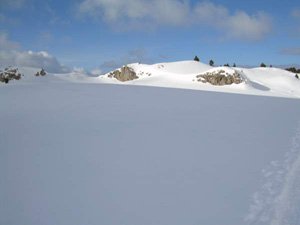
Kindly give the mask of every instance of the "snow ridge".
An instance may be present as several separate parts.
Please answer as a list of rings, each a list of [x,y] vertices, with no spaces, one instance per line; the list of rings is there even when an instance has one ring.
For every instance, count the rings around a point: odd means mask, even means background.
[[[245,217],[245,221],[250,225],[266,224],[275,225],[291,225],[300,224],[300,218],[299,214],[300,208],[300,135],[300,119],[298,122],[296,133],[292,139],[290,151],[286,153],[284,162],[273,161],[266,169],[262,170],[265,181],[260,191],[256,192],[253,197],[253,203],[250,207],[249,214]]]
[[[300,98],[300,80],[296,78],[294,73],[276,68],[255,68],[251,69],[243,68],[221,67],[212,67],[201,62],[189,61],[180,61],[176,62],[162,63],[150,65],[137,63],[126,65],[131,70],[135,73],[134,79],[121,79],[111,75],[122,68],[120,68],[109,73],[95,77],[91,77],[84,71],[80,69],[75,69],[71,72],[62,74],[54,73],[47,73],[49,75],[38,81],[40,83],[45,80],[48,82],[58,82],[65,81],[74,83],[107,84],[132,85],[187,89],[240,94],[266,96],[290,98]],[[199,79],[199,76],[208,75],[208,73],[218,75],[222,74],[228,76],[232,76],[237,73],[243,78],[243,82],[235,82],[231,83],[230,78],[227,83],[224,78],[220,79],[210,79],[212,82],[203,82],[203,79]],[[19,70],[24,75],[20,81],[11,83],[37,83],[35,73],[42,68],[33,68],[23,67]]]
[[[152,86],[178,88],[212,91],[245,94],[296,98],[300,98],[300,82],[293,73],[277,68],[255,68],[251,69],[243,68],[221,67],[210,67],[210,66],[200,62],[190,61],[179,61],[181,62],[163,63],[150,65],[144,64],[131,64],[127,65],[135,71],[139,78],[125,82],[122,82],[114,78],[111,78],[109,74],[101,75],[97,78],[99,83],[105,83],[122,84],[135,85]],[[199,81],[199,76],[210,74],[218,74],[223,70],[225,74],[232,75],[236,72],[243,77],[245,82],[223,85],[210,84],[212,82],[203,82],[202,78]]]

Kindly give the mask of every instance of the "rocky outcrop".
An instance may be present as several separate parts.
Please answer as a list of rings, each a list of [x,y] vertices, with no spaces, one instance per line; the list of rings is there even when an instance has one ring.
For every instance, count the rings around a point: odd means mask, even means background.
[[[209,83],[216,86],[221,86],[235,84],[239,84],[243,82],[244,82],[244,80],[242,76],[236,71],[235,71],[231,74],[222,70],[216,70],[218,71],[208,72],[202,75],[198,75],[197,78],[199,82],[205,83]]]
[[[0,82],[8,83],[11,80],[20,80],[21,78],[21,73],[19,73],[17,68],[5,68],[5,70],[4,71],[0,71]]]
[[[137,79],[140,77],[138,77],[133,69],[127,66],[123,66],[120,70],[118,70],[111,72],[108,76],[108,77],[117,79],[118,80],[122,82],[130,81],[131,80]]]
[[[35,75],[36,76],[44,76],[48,74],[46,72],[43,68],[42,70],[37,72]]]

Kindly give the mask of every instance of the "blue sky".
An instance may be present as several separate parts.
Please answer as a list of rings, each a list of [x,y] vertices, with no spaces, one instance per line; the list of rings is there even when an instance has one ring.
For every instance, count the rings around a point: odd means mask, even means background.
[[[152,63],[166,61],[188,60],[198,55],[201,61],[206,62],[213,59],[217,65],[226,63],[242,65],[257,65],[263,62],[274,65],[299,64],[300,56],[300,2],[295,0],[288,1],[266,0],[239,1],[235,0],[224,1],[218,0],[208,1],[186,0],[67,0],[0,0],[0,55],[2,62],[11,63],[36,63],[45,62],[38,57],[49,57],[55,61],[54,66],[61,63],[69,67],[81,67],[89,70],[97,68],[106,71],[127,63],[133,62]],[[33,55],[43,50],[51,56],[41,54]],[[26,51],[32,50],[29,61]]]

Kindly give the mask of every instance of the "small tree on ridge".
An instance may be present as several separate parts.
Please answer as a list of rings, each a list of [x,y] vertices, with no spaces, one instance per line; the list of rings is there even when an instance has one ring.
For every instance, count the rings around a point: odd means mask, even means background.
[[[200,60],[197,55],[196,57],[195,55],[194,60],[195,61],[199,62]]]
[[[262,63],[261,62],[260,67],[266,67],[266,64]]]

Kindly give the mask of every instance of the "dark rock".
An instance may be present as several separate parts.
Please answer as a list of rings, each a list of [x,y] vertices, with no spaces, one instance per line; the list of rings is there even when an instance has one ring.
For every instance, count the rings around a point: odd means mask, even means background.
[[[0,71],[0,82],[8,83],[11,80],[20,80],[21,78],[21,73],[19,73],[17,68],[12,68],[8,67],[10,68],[5,68],[5,70],[4,71]]]
[[[47,74],[45,70],[43,68],[40,72],[41,77],[42,76],[45,76]]]
[[[35,75],[36,76],[44,76],[48,74],[46,72],[43,68],[42,70],[37,72]]]

